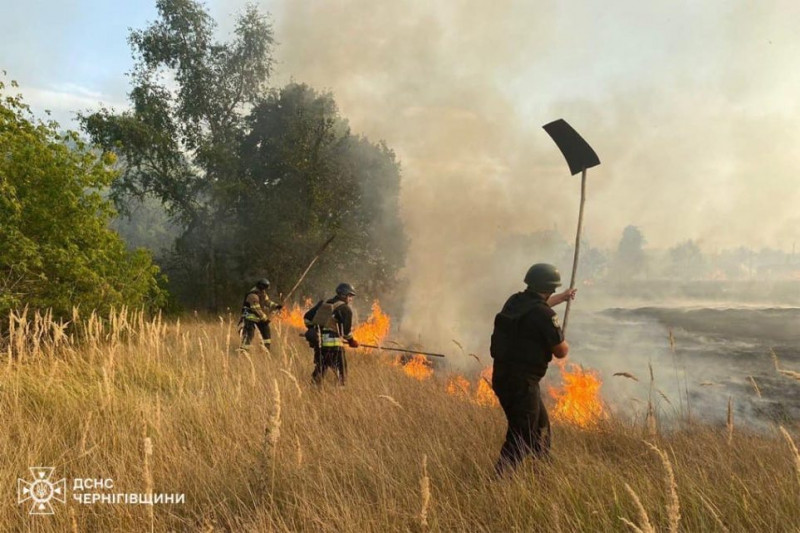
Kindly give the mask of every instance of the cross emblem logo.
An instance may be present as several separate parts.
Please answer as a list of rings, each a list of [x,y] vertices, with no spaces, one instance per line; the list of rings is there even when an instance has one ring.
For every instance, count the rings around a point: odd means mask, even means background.
[[[66,480],[62,479],[54,482],[50,480],[54,470],[52,467],[30,467],[29,469],[33,477],[32,483],[18,477],[18,505],[30,501],[32,504],[29,515],[50,515],[54,514],[53,508],[51,504],[51,500],[55,500],[62,503],[66,502]]]

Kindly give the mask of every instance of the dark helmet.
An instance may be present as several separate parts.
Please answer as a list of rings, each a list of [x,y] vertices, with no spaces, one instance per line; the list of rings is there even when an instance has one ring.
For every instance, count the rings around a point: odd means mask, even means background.
[[[349,295],[355,296],[356,293],[352,285],[348,283],[340,283],[336,288],[336,295],[343,297]]]
[[[265,278],[261,278],[263,279],[259,279],[256,283],[256,287],[260,289],[265,290],[269,288],[270,286],[270,281]]]
[[[560,273],[556,267],[550,264],[542,263],[538,263],[529,268],[525,276],[524,281],[529,288],[537,292],[554,292],[556,288],[561,285],[561,277]]]

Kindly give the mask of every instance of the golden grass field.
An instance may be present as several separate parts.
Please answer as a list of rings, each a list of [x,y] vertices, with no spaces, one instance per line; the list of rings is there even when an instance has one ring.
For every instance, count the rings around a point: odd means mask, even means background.
[[[11,320],[12,333],[3,340],[0,364],[0,531],[329,531],[334,532],[441,531],[800,531],[800,456],[797,451],[798,424],[759,434],[735,426],[729,439],[728,428],[686,423],[673,432],[652,436],[645,426],[612,416],[588,430],[554,422],[553,460],[547,464],[527,464],[513,478],[495,481],[492,467],[504,436],[505,420],[499,407],[487,407],[446,392],[447,375],[439,370],[428,380],[411,379],[385,354],[348,350],[349,380],[347,388],[334,387],[332,375],[320,391],[310,386],[311,352],[294,329],[280,322],[273,327],[275,342],[271,355],[254,346],[250,354],[238,353],[234,317],[211,320],[194,317],[166,323],[123,312],[102,323],[94,317],[81,317],[64,332],[49,320]],[[53,502],[53,516],[29,516],[30,503],[17,504],[18,478],[28,478],[30,466],[54,466],[54,478],[67,478],[67,503]],[[157,505],[83,504],[73,500],[72,479],[114,479],[112,493],[184,493],[185,503]]]

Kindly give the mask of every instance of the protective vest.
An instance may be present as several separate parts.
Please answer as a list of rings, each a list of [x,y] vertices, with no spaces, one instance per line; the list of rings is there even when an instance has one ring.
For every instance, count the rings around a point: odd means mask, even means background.
[[[255,310],[251,309],[250,303],[248,301],[248,296],[255,294],[255,295],[259,296],[259,302],[260,300],[260,296],[258,290],[254,288],[246,294],[242,306],[242,317],[247,320],[258,322],[262,320],[262,316],[259,315]],[[259,308],[260,310],[260,303]]]
[[[551,348],[557,341],[552,338],[546,338],[542,328],[554,328],[555,323],[549,315],[537,307],[547,307],[545,301],[539,298],[532,298],[522,293],[511,297],[502,310],[495,316],[494,329],[491,337],[490,352],[495,361],[495,365],[507,366],[512,365],[523,372],[543,377],[552,358]]]
[[[532,301],[510,312],[505,309],[495,316],[493,332],[490,339],[490,354],[492,358],[501,360],[511,358],[514,352],[519,352],[523,347],[524,340],[521,335],[520,328],[523,317],[533,310],[536,306],[538,302]]]
[[[337,301],[333,303],[323,302],[317,310],[311,322],[313,326],[321,329],[321,345],[323,348],[330,347],[339,347],[344,346],[339,331],[339,324],[334,315],[337,308],[346,303],[342,301]]]

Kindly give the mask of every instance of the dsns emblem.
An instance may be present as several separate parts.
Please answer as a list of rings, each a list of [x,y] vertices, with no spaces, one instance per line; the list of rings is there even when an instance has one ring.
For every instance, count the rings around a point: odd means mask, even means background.
[[[18,504],[22,504],[29,501],[33,503],[29,512],[30,515],[51,515],[54,513],[53,508],[50,502],[53,500],[63,503],[66,501],[66,481],[63,479],[56,481],[50,481],[55,468],[49,467],[30,467],[29,469],[33,477],[33,481],[29,482],[18,477]]]

